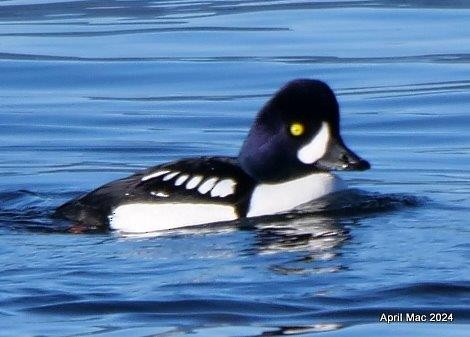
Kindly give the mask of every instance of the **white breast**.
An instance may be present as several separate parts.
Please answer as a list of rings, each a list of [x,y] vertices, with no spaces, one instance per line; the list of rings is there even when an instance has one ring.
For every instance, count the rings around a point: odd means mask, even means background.
[[[281,183],[271,184],[262,184],[257,186],[253,192],[250,202],[249,209],[247,216],[250,217],[273,214],[288,211],[302,204],[340,190],[346,189],[346,185],[342,179],[330,173],[316,173],[307,176]]]
[[[237,216],[233,207],[225,205],[209,204],[173,203],[135,203],[122,205],[115,208],[109,217],[110,227],[123,233],[145,233],[176,228],[196,225],[214,222],[234,220]]]

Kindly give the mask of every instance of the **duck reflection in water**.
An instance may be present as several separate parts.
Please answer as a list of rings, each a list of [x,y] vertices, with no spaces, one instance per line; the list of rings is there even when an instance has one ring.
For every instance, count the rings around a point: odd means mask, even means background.
[[[333,215],[329,215],[327,209],[332,206],[328,199],[323,199],[288,214],[255,219],[246,224],[247,228],[254,228],[255,235],[255,242],[252,248],[252,253],[263,254],[271,254],[282,252],[300,253],[295,255],[284,263],[270,266],[272,271],[279,274],[327,273],[339,271],[345,267],[338,264],[335,260],[339,253],[341,246],[351,238],[347,226],[353,224],[356,221],[342,219]]]
[[[325,259],[331,255],[331,251],[340,246],[349,236],[349,232],[341,222],[330,217],[323,215],[290,214],[282,216],[278,220],[270,219],[259,220],[255,225],[257,237],[256,244],[256,250],[260,253],[268,254],[281,251],[286,252],[291,252],[306,251],[312,254],[312,258],[319,259]]]
[[[254,228],[256,235],[255,243],[252,249],[257,254],[267,254],[281,252],[298,252],[303,253],[300,258],[297,254],[295,259],[283,264],[271,267],[274,272],[283,274],[298,273],[305,273],[336,272],[346,268],[335,262],[336,258],[340,253],[342,245],[351,239],[349,228],[359,226],[362,219],[392,211],[405,207],[416,207],[425,201],[410,195],[398,194],[383,194],[371,193],[356,189],[352,189],[332,194],[304,205],[287,214],[251,219],[244,224],[248,228]]]

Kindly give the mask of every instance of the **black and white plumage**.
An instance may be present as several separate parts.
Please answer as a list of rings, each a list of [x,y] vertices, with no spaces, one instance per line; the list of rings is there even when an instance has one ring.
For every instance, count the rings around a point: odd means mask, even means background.
[[[326,84],[320,81],[303,79],[290,82],[273,96],[260,111],[237,157],[208,157],[190,158],[156,166],[122,179],[107,184],[85,195],[70,201],[56,209],[55,216],[66,219],[87,227],[110,228],[124,232],[139,233],[194,225],[283,212],[325,195],[345,188],[345,184],[329,170],[364,170],[370,167],[369,163],[356,155],[344,145],[339,132],[339,108],[334,94]]]

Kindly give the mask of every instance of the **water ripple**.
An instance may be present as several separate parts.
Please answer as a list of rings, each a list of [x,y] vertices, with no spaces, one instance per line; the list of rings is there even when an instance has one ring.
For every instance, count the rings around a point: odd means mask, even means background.
[[[452,64],[459,63],[465,64],[470,62],[470,54],[428,54],[409,56],[366,57],[353,57],[319,56],[247,56],[243,55],[221,56],[191,56],[129,57],[91,57],[65,56],[34,54],[10,53],[0,52],[0,59],[9,60],[60,61],[101,62],[154,62],[158,61],[165,62],[185,62],[208,63],[215,63],[238,62],[242,63],[251,62],[256,62],[296,64],[380,64],[427,63],[448,63]]]
[[[251,228],[257,228],[260,232],[262,240],[258,246],[263,252],[285,250],[305,250],[309,245],[315,250],[336,246],[344,240],[343,236],[348,234],[344,229],[336,227],[335,222],[338,218],[351,218],[392,211],[406,207],[417,207],[426,202],[426,198],[419,198],[411,195],[397,194],[382,195],[355,190],[344,191],[306,204],[291,212],[286,214],[243,219],[239,222],[228,223],[230,227]],[[54,200],[66,200],[76,196],[76,192],[60,193],[38,193],[27,190],[0,192],[0,223],[10,229],[51,232],[75,232],[74,228],[69,226],[66,222],[54,220],[49,217],[54,209],[54,204],[59,204]],[[208,224],[180,230],[175,230],[174,233],[182,232],[187,233],[200,233],[220,230],[226,224]],[[68,172],[74,172],[70,168],[66,167]],[[337,237],[332,242],[331,237]],[[83,167],[79,170],[83,173]]]
[[[470,2],[423,0],[374,1],[238,0],[225,1],[80,0],[9,0],[0,2],[0,241],[0,302],[0,334],[46,336],[210,336],[314,336],[328,330],[339,336],[397,335],[438,337],[449,335],[468,336],[470,286],[468,282],[469,142],[470,57],[468,29]],[[258,109],[286,80],[301,77],[320,78],[330,84],[337,94],[342,110],[343,137],[349,146],[374,164],[370,172],[344,174],[350,186],[360,188],[312,202],[290,213],[190,228],[131,238],[94,230],[83,236],[83,230],[49,217],[56,206],[95,187],[144,167],[184,157],[208,154],[234,155]],[[379,324],[383,313],[453,312],[455,319],[452,324]]]
[[[116,35],[137,34],[154,33],[177,32],[205,32],[209,31],[214,32],[266,32],[289,31],[289,28],[273,27],[219,27],[213,26],[197,27],[191,26],[193,27],[173,27],[163,28],[131,29],[117,29],[106,31],[99,31],[95,30],[91,31],[84,31],[52,32],[18,33],[0,33],[0,36],[13,37],[84,37],[103,36]]]
[[[159,2],[143,0],[134,1],[126,0],[107,0],[67,1],[43,3],[35,3],[31,0],[26,4],[13,0],[3,1],[0,19],[19,20],[23,21],[32,20],[36,21],[63,18],[69,19],[98,18],[108,18],[114,21],[124,18],[130,19],[134,18],[145,19],[159,17],[163,19],[173,19],[214,16],[229,13],[242,13],[264,11],[277,11],[311,9],[344,8],[449,8],[469,9],[470,5],[460,1],[424,1],[402,0],[391,2],[386,1],[358,0],[344,1],[323,1],[319,2],[303,1],[264,0],[252,1],[231,1],[223,4],[218,1],[186,1],[178,3],[172,3],[163,1]]]

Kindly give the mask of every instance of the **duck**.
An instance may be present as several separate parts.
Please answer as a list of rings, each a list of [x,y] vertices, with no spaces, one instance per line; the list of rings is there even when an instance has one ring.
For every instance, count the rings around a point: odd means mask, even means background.
[[[237,156],[205,156],[181,159],[151,167],[124,178],[110,182],[92,191],[67,202],[55,209],[54,216],[88,228],[113,230],[123,233],[145,233],[275,214],[286,213],[313,200],[348,188],[346,182],[332,171],[364,171],[371,167],[368,161],[361,158],[346,146],[340,134],[340,109],[335,94],[325,82],[313,79],[297,79],[289,82],[279,89],[258,112]]]

